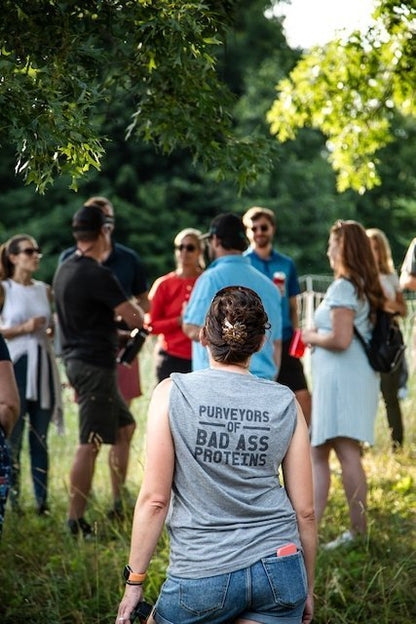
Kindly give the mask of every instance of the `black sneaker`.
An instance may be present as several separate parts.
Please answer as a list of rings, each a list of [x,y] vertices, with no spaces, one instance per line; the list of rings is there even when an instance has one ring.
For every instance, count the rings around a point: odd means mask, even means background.
[[[89,539],[93,536],[93,531],[92,526],[81,517],[76,520],[74,519],[67,519],[67,526],[70,532],[74,537],[81,533],[84,539]]]
[[[126,516],[124,506],[122,501],[120,500],[114,502],[114,504],[113,508],[108,511],[107,514],[107,518],[111,521],[122,521],[124,520]]]

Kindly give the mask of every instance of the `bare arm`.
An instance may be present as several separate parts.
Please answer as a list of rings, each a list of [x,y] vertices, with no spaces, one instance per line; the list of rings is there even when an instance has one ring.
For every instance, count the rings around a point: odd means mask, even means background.
[[[129,564],[134,572],[141,573],[146,571],[162,530],[169,506],[174,467],[174,447],[170,431],[168,416],[168,405],[171,380],[167,379],[160,383],[155,389],[150,403],[148,415],[147,434],[146,461],[143,481],[136,504],[133,523]],[[125,593],[118,610],[118,617],[124,617],[126,622],[131,612],[142,597],[142,586],[126,585]]]
[[[313,496],[312,472],[309,437],[308,431],[302,411],[297,403],[297,422],[296,429],[282,465],[285,487],[296,515],[307,575],[308,585],[308,596],[302,620],[304,624],[311,622],[313,614],[313,596],[315,563],[317,543],[317,535]]]
[[[130,329],[136,328],[140,328],[143,326],[144,318],[144,313],[141,307],[136,303],[134,299],[132,299],[122,303],[115,308],[115,314],[123,319]]]
[[[201,327],[202,326],[186,323],[184,323],[182,327],[184,333],[192,340],[199,342],[199,338]]]
[[[412,291],[416,290],[416,276],[407,272],[405,269],[401,274],[400,279],[400,285],[402,289],[412,290]]]
[[[150,308],[150,303],[148,297],[148,293],[147,291],[139,295],[135,295],[135,300],[136,298],[137,303],[143,311],[145,313],[149,312]]]
[[[0,362],[0,423],[7,437],[9,435],[18,417],[20,408],[20,401],[15,379],[12,362],[5,360]]]
[[[347,349],[352,341],[354,330],[354,317],[355,315],[354,310],[338,307],[331,310],[331,317],[332,329],[329,333],[323,334],[318,333],[315,329],[305,330],[302,333],[302,338],[305,344],[322,347],[330,350],[341,351]]]
[[[405,317],[407,313],[407,305],[405,300],[401,291],[396,291],[396,300],[387,299],[384,308],[388,312],[394,314],[398,314],[402,317]]]

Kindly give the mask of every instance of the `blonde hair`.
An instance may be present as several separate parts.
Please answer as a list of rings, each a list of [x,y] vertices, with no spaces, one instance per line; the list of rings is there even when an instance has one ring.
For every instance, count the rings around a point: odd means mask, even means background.
[[[390,245],[386,236],[384,232],[377,228],[371,228],[366,230],[366,233],[369,238],[376,241],[378,250],[378,268],[381,274],[390,274],[395,273],[395,271]]]
[[[177,233],[173,241],[175,246],[179,246],[182,241],[186,236],[190,236],[195,240],[200,251],[198,262],[200,268],[205,269],[205,262],[203,254],[204,250],[204,244],[200,237],[202,234],[200,230],[193,228],[186,228]]]

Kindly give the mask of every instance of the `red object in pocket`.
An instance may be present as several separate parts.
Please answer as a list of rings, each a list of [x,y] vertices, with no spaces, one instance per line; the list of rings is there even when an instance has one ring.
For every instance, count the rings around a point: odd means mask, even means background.
[[[297,548],[296,544],[292,543],[290,543],[286,545],[277,549],[276,554],[279,557],[295,554],[297,553]]]
[[[293,334],[289,348],[289,353],[292,357],[299,358],[303,356],[305,351],[305,344],[303,343],[301,335],[302,333],[300,329],[296,329]]]

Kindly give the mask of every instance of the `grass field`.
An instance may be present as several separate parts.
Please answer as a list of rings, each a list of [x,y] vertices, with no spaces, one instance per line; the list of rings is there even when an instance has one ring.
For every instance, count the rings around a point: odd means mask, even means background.
[[[106,446],[102,451],[97,464],[93,497],[88,509],[88,519],[93,522],[96,532],[94,539],[88,542],[74,540],[66,534],[65,523],[69,471],[77,439],[77,413],[70,390],[65,390],[66,436],[58,437],[54,428],[50,429],[49,442],[51,467],[50,474],[50,496],[51,516],[38,518],[34,513],[34,503],[29,476],[27,446],[23,453],[23,484],[22,501],[26,514],[20,518],[8,510],[0,552],[0,623],[106,624],[114,621],[123,586],[120,574],[129,554],[130,521],[111,526],[106,519],[106,513],[111,505]],[[369,482],[369,534],[365,544],[329,552],[319,550],[317,564],[316,605],[315,624],[377,624],[411,624],[416,618],[416,550],[415,537],[416,515],[415,468],[416,446],[416,385],[413,381],[408,398],[402,402],[406,431],[405,450],[395,454],[391,453],[384,408],[380,407],[376,425],[376,445],[365,453],[364,460]],[[145,395],[132,404],[138,426],[133,443],[127,488],[135,498],[142,478],[144,438],[147,405],[153,384],[151,344],[146,344],[141,365]],[[319,533],[322,542],[332,539],[348,526],[348,517],[337,464],[334,459],[334,477],[329,506]],[[164,576],[167,559],[167,539],[163,536],[151,566],[145,589],[146,600],[154,602]]]

